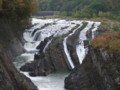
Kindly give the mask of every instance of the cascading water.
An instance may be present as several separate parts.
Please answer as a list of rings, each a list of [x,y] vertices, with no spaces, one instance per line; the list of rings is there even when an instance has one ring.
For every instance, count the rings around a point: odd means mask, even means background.
[[[84,41],[87,40],[86,33],[89,29],[90,31],[90,29],[92,26],[93,25],[93,21],[88,21],[88,23],[86,27],[80,32],[79,41],[79,43],[76,47],[76,49],[77,55],[79,59],[79,63],[81,64],[87,53],[88,49],[89,48],[85,48],[84,45]]]
[[[84,41],[87,40],[86,32],[91,29],[93,24],[94,24],[94,28],[90,31],[92,31],[92,40],[95,36],[95,33],[98,28],[98,26],[102,23],[98,22],[88,21],[87,20],[88,24],[86,27],[86,28],[83,29],[80,34],[79,39],[79,43],[76,47],[76,49],[77,55],[79,59],[79,63],[81,64],[85,57],[88,51],[88,49],[86,46],[85,48]]]
[[[18,57],[17,58],[14,63],[15,65],[18,69],[23,65],[28,62],[30,62],[34,60],[34,54],[38,53],[39,50],[35,48],[39,45],[39,44],[47,38],[52,36],[53,38],[55,37],[59,37],[63,35],[68,35],[64,38],[63,42],[63,45],[64,51],[66,55],[68,60],[67,62],[70,64],[71,68],[74,68],[75,66],[70,56],[69,52],[67,48],[67,38],[72,35],[84,24],[81,23],[85,21],[79,21],[73,20],[75,21],[70,21],[59,19],[39,19],[33,18],[32,21],[33,27],[29,28],[31,29],[26,29],[24,33],[24,38],[26,41],[24,48],[26,49],[26,53],[25,53]],[[33,82],[39,89],[40,90],[65,90],[64,87],[64,80],[65,78],[68,74],[68,72],[58,73],[54,73],[49,75],[45,77],[41,76],[33,77],[29,76],[29,73],[27,72],[25,72],[19,71],[24,74],[33,81]],[[93,23],[95,23],[95,27],[92,31],[92,37],[94,37],[94,33],[97,29],[100,24],[98,21],[98,23],[92,22],[94,21],[88,21],[88,25],[81,31],[79,38],[79,45],[76,46],[76,51],[79,58],[80,63],[82,63],[82,61],[84,58],[86,54],[87,50],[84,46],[84,40],[86,40],[86,32],[92,27]],[[52,43],[53,39],[50,39],[45,46],[43,50],[44,54],[46,50],[50,43]],[[72,29],[78,25],[80,26],[73,30]],[[72,30],[72,33],[69,32]],[[50,25],[47,25],[48,24]]]
[[[67,41],[68,37],[72,35],[80,28],[81,28],[82,24],[82,21],[78,21],[80,22],[75,22],[80,25],[80,26],[71,33],[66,37],[65,37],[63,42],[64,50],[68,60],[71,67],[72,69],[76,66],[73,64],[73,62],[70,56],[69,52],[67,48]]]
[[[98,29],[99,25],[100,27],[101,22],[95,22],[94,27],[92,30],[92,39],[95,38],[95,33]]]

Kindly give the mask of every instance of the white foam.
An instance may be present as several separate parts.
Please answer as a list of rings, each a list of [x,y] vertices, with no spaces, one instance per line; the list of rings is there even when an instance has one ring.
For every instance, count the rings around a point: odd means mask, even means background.
[[[80,32],[79,41],[79,43],[76,47],[76,52],[78,56],[79,60],[80,65],[81,64],[86,55],[88,51],[88,48],[85,48],[84,45],[84,40],[87,40],[86,33],[89,29],[90,31],[90,29],[92,26],[94,22],[92,21],[87,21],[88,23],[86,27]]]
[[[99,25],[100,27],[101,22],[95,22],[94,27],[92,31],[92,39],[95,38],[95,33],[98,29]]]
[[[76,31],[77,30],[83,25],[81,20],[80,22],[79,20],[79,22],[76,23],[80,25],[77,29],[73,30],[73,32],[68,35],[68,36],[64,38],[63,44],[65,53],[67,57],[69,63],[72,69],[76,66],[74,65],[72,60],[70,56],[70,54],[67,47],[67,40],[69,36],[73,35]]]

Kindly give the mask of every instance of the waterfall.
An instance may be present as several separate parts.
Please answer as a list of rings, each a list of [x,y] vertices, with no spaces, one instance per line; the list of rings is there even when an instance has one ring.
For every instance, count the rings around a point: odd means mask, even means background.
[[[92,36],[94,39],[95,35],[94,36],[95,32],[100,24],[100,22],[86,21],[72,20],[56,19],[40,19],[32,18],[32,27],[28,29],[26,29],[23,35],[26,42],[24,46],[26,52],[21,55],[22,56],[17,57],[16,61],[14,63],[15,65],[18,69],[18,71],[20,67],[26,63],[29,63],[34,60],[34,54],[38,53],[41,50],[37,49],[37,46],[41,44],[41,42],[45,40],[46,38],[50,38],[46,44],[45,45],[43,49],[43,53],[46,53],[46,51],[50,44],[51,44],[55,37],[62,37],[63,39],[63,49],[65,54],[67,58],[66,62],[70,65],[72,69],[76,67],[75,66],[72,59],[71,58],[67,45],[67,41],[69,37],[75,34],[77,30],[78,30],[82,27],[83,23],[84,22],[88,22],[87,26],[80,32],[79,39],[79,44],[75,46],[76,48],[76,52],[79,59],[80,64],[82,63],[83,59],[84,59],[86,54],[87,54],[88,48],[84,47],[84,40],[87,40],[86,33],[87,31],[91,29],[91,28],[94,23],[94,28],[90,31],[92,31]],[[32,80],[35,85],[40,89],[38,90],[64,90],[64,80],[67,74],[69,73],[57,73],[51,74],[46,77],[41,76],[33,77],[29,76],[29,72],[25,72],[19,71],[22,73]],[[74,28],[78,25],[80,25],[76,28]]]

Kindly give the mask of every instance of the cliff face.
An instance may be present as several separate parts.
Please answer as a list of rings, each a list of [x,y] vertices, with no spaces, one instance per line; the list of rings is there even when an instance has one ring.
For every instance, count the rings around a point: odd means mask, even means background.
[[[80,67],[76,67],[72,72],[65,80],[65,88],[72,90],[119,90],[120,88],[120,72],[119,68],[120,64],[119,58],[120,60],[120,55],[115,56],[111,55],[111,56],[108,55],[103,52],[101,51],[103,50],[95,50],[91,48],[90,48],[89,52],[86,57],[83,63]],[[118,58],[115,58],[116,57]]]
[[[6,53],[10,56],[14,58],[24,52],[23,45],[24,41],[22,37],[22,31],[23,33],[22,27],[19,23],[15,22],[14,22],[11,20],[3,18],[0,18],[0,43],[2,47],[3,45],[3,47],[6,51]]]
[[[10,20],[4,19],[0,19],[0,90],[37,90],[36,86],[34,86],[32,82],[27,78],[23,75],[18,72],[14,66],[12,62],[14,58],[24,52],[24,50],[22,46],[22,45],[24,41],[21,37],[22,37],[21,34],[22,36],[22,31],[19,31],[20,27],[17,23],[18,22],[13,22]]]

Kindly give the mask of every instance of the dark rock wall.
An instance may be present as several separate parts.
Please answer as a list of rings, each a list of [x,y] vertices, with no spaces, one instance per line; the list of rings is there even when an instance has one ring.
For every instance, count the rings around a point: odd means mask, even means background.
[[[19,22],[14,22],[11,20],[3,18],[0,18],[0,43],[2,47],[3,45],[3,48],[7,51],[5,52],[9,54],[8,55],[14,58],[24,52],[23,45],[24,41],[25,42],[23,38],[22,39],[23,35],[22,37],[23,29],[23,27],[22,26],[17,23]]]
[[[34,86],[32,82],[31,83],[30,79],[27,78],[23,75],[18,72],[14,66],[12,62],[12,58],[11,57],[6,55],[7,54],[2,52],[4,51],[1,52],[0,50],[0,53],[2,53],[2,55],[0,55],[0,90],[37,90],[36,86]]]
[[[119,86],[120,78],[119,80],[120,76],[119,73],[120,73],[117,68],[120,64],[119,64],[116,59],[116,61],[115,62],[114,57],[110,57],[101,50],[95,50],[90,48],[89,52],[85,59],[86,60],[84,60],[82,65],[74,69],[72,73],[65,79],[65,88],[67,88],[69,90],[119,90],[120,84]]]
[[[3,19],[0,18],[0,90],[37,90],[36,86],[34,86],[32,82],[31,83],[30,79],[26,78],[24,75],[20,74],[14,66],[12,62],[14,58],[24,52],[23,46],[22,46],[24,42],[24,40],[20,37],[22,37],[22,33],[21,28],[17,23],[18,22],[12,22],[11,20]]]

